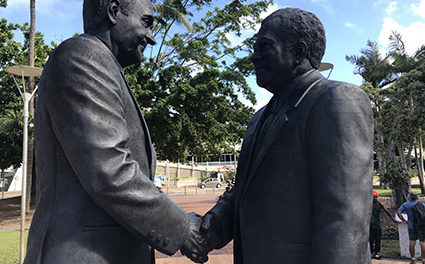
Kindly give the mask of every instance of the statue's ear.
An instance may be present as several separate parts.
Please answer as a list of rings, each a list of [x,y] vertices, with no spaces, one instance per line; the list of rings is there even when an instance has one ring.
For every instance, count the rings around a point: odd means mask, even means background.
[[[107,9],[107,14],[109,19],[112,24],[116,24],[118,14],[120,11],[121,5],[120,0],[110,0]]]
[[[295,60],[296,64],[298,64],[302,62],[307,56],[307,46],[305,42],[304,41],[300,41],[294,45]]]

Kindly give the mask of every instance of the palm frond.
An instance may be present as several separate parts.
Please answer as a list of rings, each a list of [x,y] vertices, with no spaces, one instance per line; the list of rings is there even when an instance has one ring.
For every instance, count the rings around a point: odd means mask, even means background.
[[[396,31],[392,31],[392,32],[389,38],[390,42],[389,46],[391,54],[392,53],[396,53],[404,55],[406,53],[405,50],[405,45],[402,39],[402,35]]]
[[[187,30],[191,32],[192,28],[190,23],[186,17],[182,13],[170,6],[166,4],[157,4],[153,6],[154,11],[159,14],[159,17],[162,17],[167,19],[171,19],[175,20],[178,24],[183,25]],[[161,19],[156,19],[159,20]]]

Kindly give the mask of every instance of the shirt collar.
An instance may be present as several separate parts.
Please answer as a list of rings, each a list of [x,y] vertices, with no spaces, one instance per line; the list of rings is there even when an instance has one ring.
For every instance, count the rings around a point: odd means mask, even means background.
[[[324,78],[317,69],[312,69],[296,77],[284,87],[275,94],[276,100],[278,100],[279,104],[287,106],[289,108],[293,108],[295,104],[305,91],[312,83],[321,78]],[[285,92],[286,96],[283,95]]]

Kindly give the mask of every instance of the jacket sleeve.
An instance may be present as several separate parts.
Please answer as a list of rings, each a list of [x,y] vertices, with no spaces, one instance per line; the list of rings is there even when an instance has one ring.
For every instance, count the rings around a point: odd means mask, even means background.
[[[373,137],[373,117],[369,99],[363,91],[356,86],[344,83],[338,83],[332,82],[333,86],[318,98],[309,115],[306,128],[307,149],[309,162],[309,173],[312,182],[311,186],[313,206],[313,229],[311,263],[356,263],[370,263],[368,247],[369,226],[372,202]]]
[[[221,199],[217,203],[207,214],[213,214],[217,225],[219,226],[215,228],[221,231],[217,232],[221,235],[216,246],[215,244],[215,248],[218,249],[223,247],[231,241],[234,237],[234,190],[232,190]]]
[[[214,214],[218,221],[220,225],[220,229],[222,232],[222,238],[220,242],[215,248],[220,248],[224,246],[228,243],[234,238],[235,234],[235,213],[236,193],[235,193],[237,189],[240,193],[243,183],[246,179],[247,174],[245,165],[248,163],[250,145],[254,134],[255,126],[261,117],[266,107],[264,107],[256,112],[249,122],[247,129],[244,135],[243,143],[240,157],[239,161],[238,166],[235,185],[231,192],[218,201],[217,203],[208,213]]]
[[[56,50],[49,67],[46,78],[48,109],[55,135],[62,146],[63,150],[79,181],[95,203],[104,210],[129,231],[161,252],[171,255],[177,251],[183,243],[188,235],[188,218],[185,212],[155,187],[148,175],[144,175],[138,164],[132,157],[129,147],[128,122],[140,122],[136,120],[125,120],[125,108],[122,98],[122,76],[111,55],[97,43],[91,40],[82,41],[77,38],[66,42]]]

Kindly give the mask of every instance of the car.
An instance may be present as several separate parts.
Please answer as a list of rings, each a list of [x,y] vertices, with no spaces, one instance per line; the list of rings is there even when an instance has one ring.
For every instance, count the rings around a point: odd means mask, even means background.
[[[161,178],[157,177],[154,178],[154,183],[156,187],[157,187],[160,191],[162,187],[162,183]]]
[[[199,184],[199,188],[203,189],[208,186],[209,187],[213,187],[220,188],[222,185],[222,181],[218,178],[210,178],[203,181]]]

